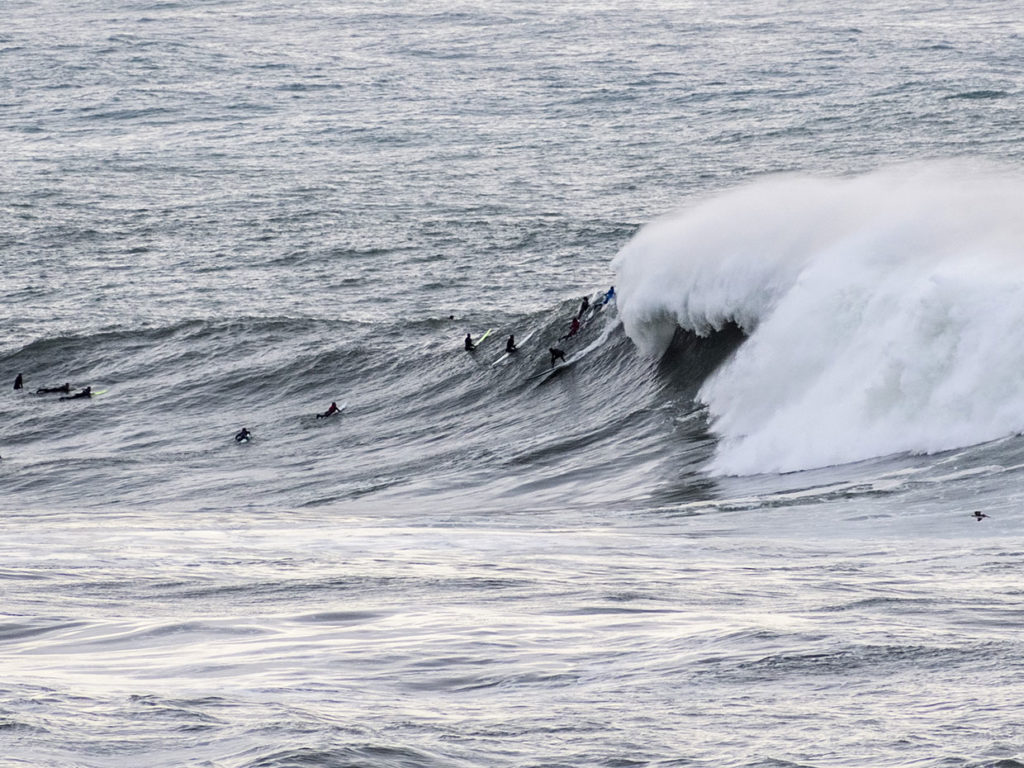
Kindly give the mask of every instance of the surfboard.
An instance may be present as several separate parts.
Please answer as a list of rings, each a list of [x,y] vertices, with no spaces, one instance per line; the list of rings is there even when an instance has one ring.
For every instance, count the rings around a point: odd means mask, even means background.
[[[575,364],[579,359],[579,357],[573,357],[561,362],[551,368],[543,371],[530,377],[531,380],[536,379],[543,379],[545,380],[555,375],[559,372]]]
[[[476,347],[491,335],[493,329],[488,329],[475,343]]]

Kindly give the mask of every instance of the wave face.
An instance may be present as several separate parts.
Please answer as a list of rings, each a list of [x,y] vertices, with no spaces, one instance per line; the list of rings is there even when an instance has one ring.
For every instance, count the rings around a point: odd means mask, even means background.
[[[1024,431],[1024,392],[1018,384],[1024,360],[1024,227],[1019,208],[1024,182],[1020,177],[946,164],[898,168],[840,180],[792,176],[769,178],[712,198],[646,226],[615,257],[621,315],[627,333],[646,354],[662,354],[677,327],[706,336],[733,322],[749,337],[702,386],[697,396],[709,409],[712,429],[719,439],[709,470],[720,475],[795,471],[904,452],[929,453],[976,444]]]
[[[43,338],[0,355],[0,369],[25,373],[26,391],[8,394],[0,405],[4,443],[4,491],[22,508],[73,508],[242,504],[291,509],[365,501],[378,504],[443,496],[477,507],[482,503],[546,506],[633,497],[652,480],[641,472],[634,481],[621,478],[621,457],[643,446],[655,453],[663,436],[658,380],[638,361],[612,306],[594,308],[575,337],[560,340],[579,304],[575,298],[539,312],[507,314],[494,323],[492,335],[471,355],[461,348],[471,321],[444,318],[346,323],[314,318],[274,317],[184,321],[163,326]],[[74,391],[88,383],[103,394],[89,401],[61,402],[56,395],[33,395],[35,388],[58,386],[67,381]],[[240,449],[231,438],[244,425],[256,435],[253,444]],[[554,369],[547,349],[553,344],[565,351],[567,366]],[[342,417],[317,420],[332,400],[345,408]],[[520,349],[512,358],[504,354],[505,339],[514,332]],[[708,456],[697,444],[701,464]]]

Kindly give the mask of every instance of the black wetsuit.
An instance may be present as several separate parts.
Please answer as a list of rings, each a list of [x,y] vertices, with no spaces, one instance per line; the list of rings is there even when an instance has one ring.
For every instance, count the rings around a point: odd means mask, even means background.
[[[59,387],[45,388],[40,388],[36,390],[35,394],[61,393],[65,393],[65,394],[70,392],[70,385],[67,383]]]
[[[236,434],[234,438],[236,442],[240,443],[249,440],[251,437],[251,433],[245,428],[244,428]]]
[[[60,398],[61,401],[74,399],[91,398],[92,394],[90,386],[84,388],[79,392],[69,396]]]
[[[23,388],[23,374],[18,374],[16,378],[13,386],[14,390],[19,390]]]
[[[506,353],[509,354],[516,352],[517,348],[514,339],[514,335],[510,335],[507,341],[506,346]]]
[[[556,360],[560,359],[561,361],[565,362],[565,355],[564,351],[556,348],[549,348],[549,352],[551,356],[551,366],[554,367]]]

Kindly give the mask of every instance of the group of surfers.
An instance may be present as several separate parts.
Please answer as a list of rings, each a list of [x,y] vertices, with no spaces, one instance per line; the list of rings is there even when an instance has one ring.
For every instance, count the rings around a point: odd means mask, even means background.
[[[243,427],[234,437],[235,443],[243,443],[248,442],[254,437],[247,428]],[[316,414],[316,419],[328,418],[342,411],[333,400],[328,409],[323,413]]]
[[[91,385],[84,387],[79,391],[71,395],[71,385],[66,381],[63,385],[48,387],[41,387],[35,390],[34,394],[38,395],[51,394],[64,394],[58,400],[69,400],[91,398],[93,394]],[[332,401],[329,407],[325,412],[316,414],[317,419],[327,418],[341,412],[336,402]],[[235,441],[239,443],[247,442],[252,439],[252,434],[247,428],[243,428],[234,437]],[[24,380],[23,373],[18,373],[15,379],[13,389],[17,391],[24,389]]]
[[[40,387],[33,393],[38,395],[51,394],[61,394],[60,400],[86,399],[93,397],[92,386],[86,386],[72,395],[70,384],[66,382],[62,385],[51,387]],[[558,340],[565,340],[574,336],[579,332],[584,315],[590,308],[589,297],[584,296],[579,310],[573,318],[568,333]],[[316,414],[317,419],[328,418],[342,411],[333,400],[325,412]],[[565,351],[555,347],[549,347],[552,368],[558,360],[565,361]],[[235,442],[240,443],[249,442],[254,435],[244,426],[234,437]],[[604,306],[617,297],[613,285],[603,296],[599,306]],[[510,355],[518,351],[515,341],[514,334],[510,334],[507,340],[505,350]],[[14,390],[24,390],[23,374],[18,373],[14,382]],[[465,349],[472,352],[477,348],[468,332],[465,341]]]
[[[560,337],[558,341],[563,341],[573,337],[579,332],[582,320],[586,312],[591,309],[589,297],[583,296],[578,312],[572,319],[570,328],[566,335]],[[552,368],[558,360],[565,362],[565,351],[555,347],[549,347],[550,361]],[[615,289],[612,285],[603,296],[601,302],[596,306],[604,306],[616,298]],[[514,334],[510,334],[507,340],[505,350],[506,354],[510,355],[516,352],[518,348],[515,342]],[[464,343],[465,350],[471,352],[476,350],[477,346],[473,341],[471,333],[467,333]]]
[[[38,395],[47,394],[64,394],[58,400],[69,400],[85,398],[91,398],[93,394],[91,386],[86,386],[74,394],[71,394],[71,388],[69,383],[65,382],[63,385],[52,387],[41,387],[37,389],[34,394]],[[23,374],[18,373],[13,386],[14,390],[20,390],[24,389],[24,385]]]

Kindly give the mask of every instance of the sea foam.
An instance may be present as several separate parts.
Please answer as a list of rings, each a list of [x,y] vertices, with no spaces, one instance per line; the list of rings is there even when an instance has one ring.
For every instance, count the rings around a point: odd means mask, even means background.
[[[660,354],[678,326],[705,336],[733,321],[749,338],[704,384],[698,397],[707,406],[720,444],[708,470],[719,475],[793,471],[903,452],[929,453],[979,443],[1024,431],[1024,215],[1024,178],[946,164],[893,169],[851,178],[829,179],[789,176],[764,179],[699,203],[645,226],[615,257],[619,309],[627,333],[644,353]]]

